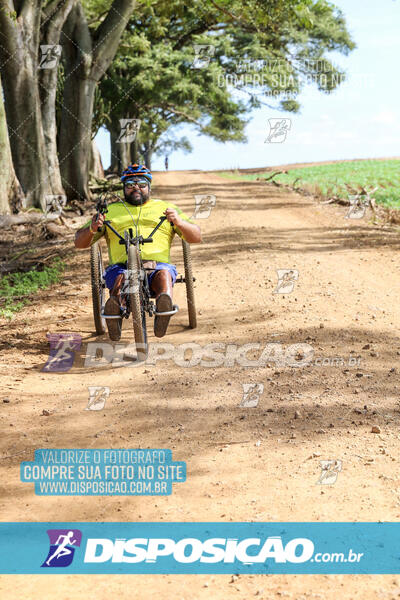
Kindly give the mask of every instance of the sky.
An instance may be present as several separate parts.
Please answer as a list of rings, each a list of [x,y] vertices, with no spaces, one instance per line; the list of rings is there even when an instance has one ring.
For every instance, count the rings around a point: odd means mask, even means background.
[[[186,135],[192,143],[193,153],[174,152],[169,158],[169,170],[200,169],[228,169],[261,167],[292,163],[361,158],[371,158],[400,156],[400,0],[335,0],[335,4],[344,12],[350,33],[357,46],[349,55],[331,54],[332,60],[347,72],[347,81],[341,84],[338,89],[329,95],[318,92],[314,84],[306,86],[298,98],[302,106],[300,113],[295,114],[278,112],[265,106],[249,113],[250,122],[246,126],[247,143],[220,143],[197,133],[190,125],[179,128],[179,136]],[[271,118],[289,118],[292,123],[283,143],[271,143],[265,142],[270,131],[269,122]],[[96,137],[104,167],[108,167],[110,162],[109,134],[102,129]],[[152,167],[155,171],[164,169],[164,157],[154,157]]]

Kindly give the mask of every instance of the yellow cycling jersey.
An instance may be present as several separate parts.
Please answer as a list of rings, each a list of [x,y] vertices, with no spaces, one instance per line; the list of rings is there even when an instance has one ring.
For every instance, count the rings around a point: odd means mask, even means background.
[[[175,205],[158,199],[151,199],[141,206],[134,206],[128,203],[117,202],[109,205],[105,217],[119,234],[124,238],[124,231],[131,228],[136,236],[135,221],[138,227],[138,234],[146,238],[156,226],[164,212],[168,208],[174,208],[178,213],[180,218],[190,223],[194,222]],[[141,246],[141,255],[143,260],[151,260],[168,263],[170,262],[170,249],[175,233],[182,237],[181,233],[166,220],[165,220],[153,236],[153,242]],[[127,256],[124,245],[119,244],[119,239],[108,227],[104,226],[93,236],[92,245],[104,235],[107,243],[109,258],[109,265],[126,262]],[[84,226],[89,226],[91,221]]]

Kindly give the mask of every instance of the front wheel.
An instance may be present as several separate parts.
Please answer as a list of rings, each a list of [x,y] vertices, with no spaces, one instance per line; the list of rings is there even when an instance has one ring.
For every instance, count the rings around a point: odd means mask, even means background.
[[[145,313],[143,303],[141,297],[140,270],[140,257],[136,246],[130,245],[128,252],[128,294],[130,310],[132,315],[134,334],[137,356],[138,360],[145,360],[147,357],[147,335]]]
[[[97,335],[101,335],[105,333],[106,325],[105,319],[100,315],[103,311],[105,300],[105,285],[102,278],[103,272],[103,265],[101,249],[98,241],[91,246],[90,251],[91,279],[92,298],[94,322]]]
[[[193,329],[197,327],[197,319],[194,293],[193,274],[191,256],[190,245],[186,241],[182,239],[183,256],[184,260],[184,266],[186,289],[187,300],[189,319],[189,325]]]

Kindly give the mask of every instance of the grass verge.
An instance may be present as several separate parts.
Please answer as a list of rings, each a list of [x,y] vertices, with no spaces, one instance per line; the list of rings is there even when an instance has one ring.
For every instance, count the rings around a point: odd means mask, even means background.
[[[61,280],[65,264],[60,258],[55,258],[50,265],[44,266],[42,270],[33,269],[27,272],[17,272],[6,275],[0,278],[0,317],[12,319],[15,314],[31,301],[31,296],[39,290],[47,288]]]

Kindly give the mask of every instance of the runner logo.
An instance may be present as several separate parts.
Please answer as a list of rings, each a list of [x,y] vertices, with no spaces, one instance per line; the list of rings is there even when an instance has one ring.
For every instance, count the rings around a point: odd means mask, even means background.
[[[49,551],[47,556],[41,567],[67,567],[72,563],[76,547],[80,546],[82,538],[82,532],[79,530],[56,529],[52,530],[46,530],[49,537],[50,545]]]
[[[141,120],[137,119],[130,118],[128,119],[120,119],[120,133],[115,143],[131,143],[135,140],[140,128]]]
[[[41,45],[40,48],[41,54],[40,58],[39,69],[51,69],[56,66],[61,55],[62,48],[61,45]]]
[[[292,292],[294,288],[295,284],[299,277],[299,273],[297,270],[281,269],[277,269],[278,279],[278,283],[276,288],[273,293],[278,294],[288,294]]]
[[[362,219],[365,215],[368,202],[368,197],[361,195],[350,195],[349,198],[350,206],[346,218],[353,219]]]
[[[55,333],[46,335],[50,343],[50,347],[49,358],[41,371],[60,372],[66,372],[70,370],[73,365],[75,353],[75,351],[80,350],[82,337],[76,333]]]
[[[60,194],[56,195],[45,195],[46,207],[46,214],[50,214],[60,216],[62,215],[63,209],[66,205],[67,199],[65,195]]]
[[[85,410],[101,410],[104,408],[106,401],[109,396],[110,392],[110,388],[105,386],[89,386],[88,389],[89,393],[89,397],[88,404]]]
[[[211,58],[215,55],[215,46],[211,45],[194,45],[195,57],[193,61],[192,67],[198,69],[205,68],[209,66]]]
[[[144,281],[145,273],[144,269],[124,269],[125,280],[122,289],[122,294],[134,294],[138,292],[140,288],[140,281]]]
[[[195,201],[195,210],[193,216],[195,218],[209,218],[212,208],[214,208],[216,204],[216,196],[212,194],[207,195],[203,195],[194,195]]]
[[[342,469],[342,460],[326,460],[320,461],[321,469],[321,474],[316,484],[327,485],[333,485],[336,481],[339,473]]]
[[[258,383],[242,384],[243,388],[243,397],[239,407],[243,407],[250,408],[257,407],[260,397],[263,393],[264,388],[264,384]]]
[[[288,133],[291,128],[291,119],[285,118],[282,119],[278,118],[272,118],[268,120],[270,130],[268,135],[264,143],[281,143],[285,141]]]

